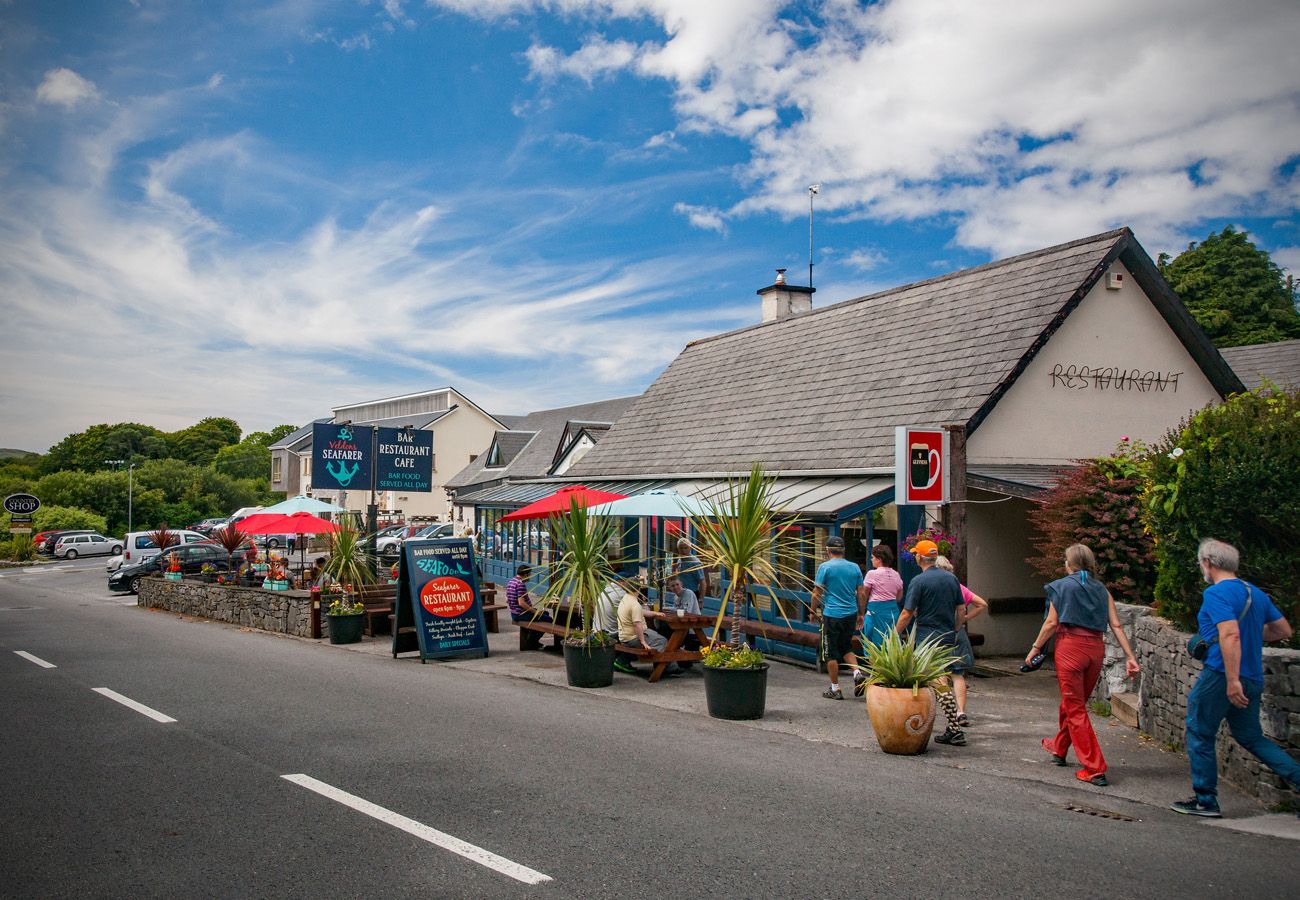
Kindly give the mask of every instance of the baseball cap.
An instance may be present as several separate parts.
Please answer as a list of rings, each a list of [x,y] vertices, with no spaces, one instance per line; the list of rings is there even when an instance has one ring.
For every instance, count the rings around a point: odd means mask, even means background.
[[[922,557],[935,557],[939,555],[939,549],[936,543],[930,540],[920,540],[912,549],[913,556]]]
[[[840,536],[830,536],[826,542],[826,547],[829,549],[836,549],[843,550],[845,547],[845,541]]]

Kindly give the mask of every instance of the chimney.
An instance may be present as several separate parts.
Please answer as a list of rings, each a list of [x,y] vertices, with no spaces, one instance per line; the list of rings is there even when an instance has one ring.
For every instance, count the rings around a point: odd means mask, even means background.
[[[785,268],[778,268],[775,282],[771,285],[756,291],[761,298],[762,323],[766,323],[783,319],[810,311],[812,307],[812,298],[815,288],[810,287],[790,285],[786,283]]]

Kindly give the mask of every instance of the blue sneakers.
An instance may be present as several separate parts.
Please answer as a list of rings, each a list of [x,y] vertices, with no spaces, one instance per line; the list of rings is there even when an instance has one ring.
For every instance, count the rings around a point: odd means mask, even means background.
[[[1217,802],[1201,803],[1195,795],[1187,800],[1174,802],[1169,806],[1173,811],[1183,814],[1211,818],[1223,818]]]

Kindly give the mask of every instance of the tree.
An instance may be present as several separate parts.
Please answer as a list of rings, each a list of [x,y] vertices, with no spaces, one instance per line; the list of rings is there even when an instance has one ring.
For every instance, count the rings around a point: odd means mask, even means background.
[[[205,466],[211,464],[221,448],[239,443],[240,437],[240,428],[232,419],[221,417],[209,417],[201,420],[193,426],[173,433],[170,437],[175,456],[189,463]]]
[[[94,471],[104,468],[106,460],[117,459],[164,458],[171,455],[168,439],[164,433],[152,427],[135,423],[96,424],[82,432],[70,434],[52,448],[40,461],[40,472],[47,474],[71,469]]]
[[[1044,502],[1028,514],[1038,536],[1033,542],[1038,555],[1027,560],[1046,581],[1062,576],[1065,549],[1076,542],[1088,545],[1094,552],[1099,566],[1096,573],[1119,602],[1150,604],[1153,598],[1155,557],[1149,536],[1143,532],[1141,499],[1146,484],[1144,476],[1146,447],[1124,440],[1110,457],[1082,461],[1081,465],[1066,473],[1048,494]]]
[[[1268,253],[1257,248],[1245,233],[1228,226],[1220,234],[1212,234],[1199,244],[1191,243],[1186,251],[1171,260],[1162,253],[1157,264],[1162,274],[1218,348],[1300,338],[1300,314],[1296,309],[1294,291],[1287,286],[1281,269],[1273,263]]]
[[[1264,588],[1293,623],[1300,624],[1300,568],[1296,564],[1296,548],[1300,541],[1300,493],[1295,490],[1294,474],[1300,467],[1300,391],[1285,392],[1270,385],[1198,411],[1157,445],[1151,458],[1150,483],[1144,497],[1146,525],[1155,543],[1158,561],[1155,594],[1162,615],[1189,626],[1199,606],[1203,586],[1197,566],[1198,541],[1211,537],[1229,542],[1241,551],[1241,576]]]

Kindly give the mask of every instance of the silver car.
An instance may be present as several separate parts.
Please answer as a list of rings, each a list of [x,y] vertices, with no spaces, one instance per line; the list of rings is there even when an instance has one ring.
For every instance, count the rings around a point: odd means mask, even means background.
[[[76,559],[80,556],[101,555],[109,555],[116,556],[122,554],[122,544],[119,540],[96,534],[68,535],[58,539],[54,549],[54,556],[70,560]]]

